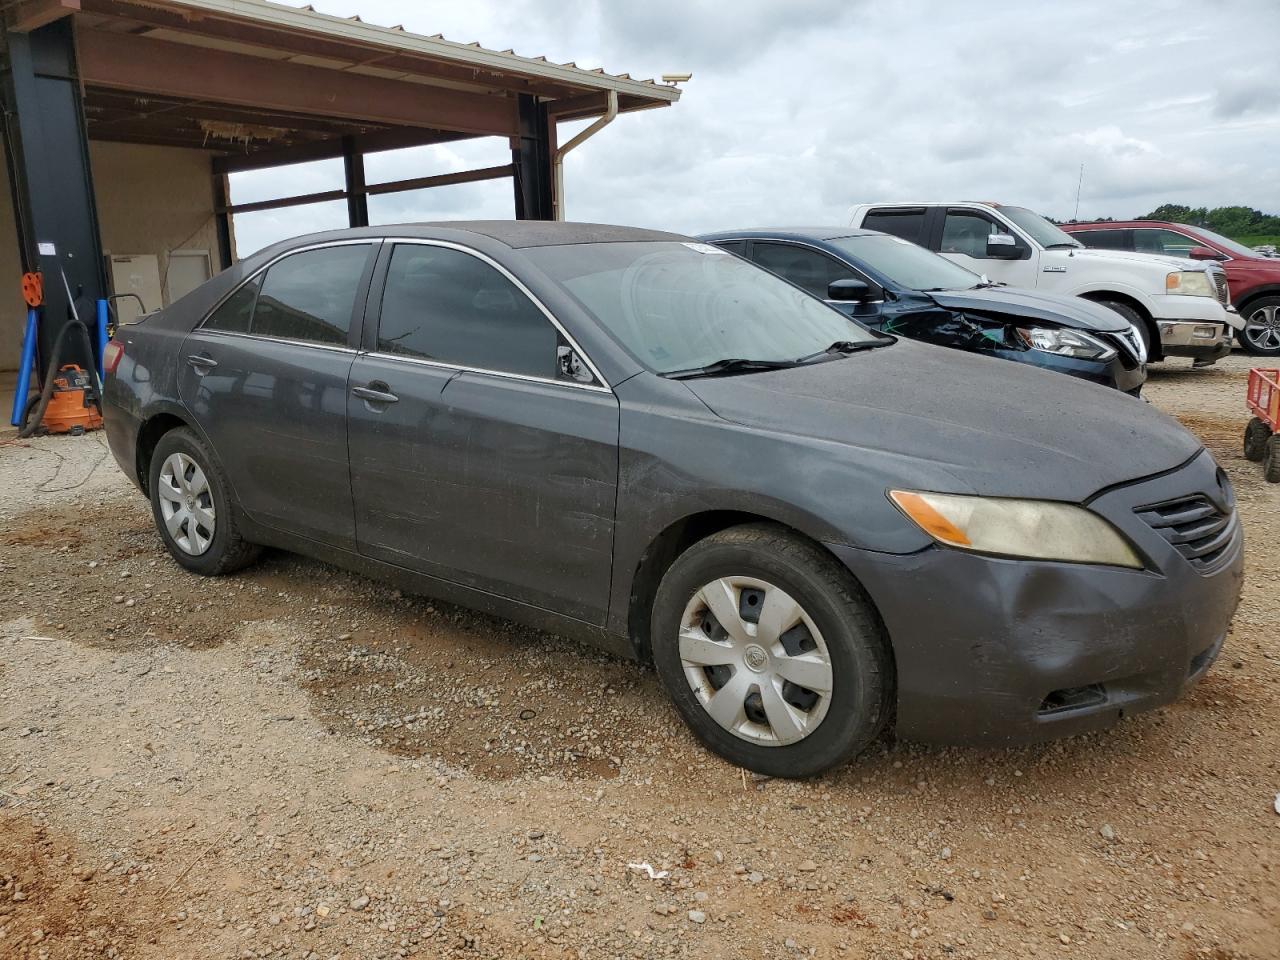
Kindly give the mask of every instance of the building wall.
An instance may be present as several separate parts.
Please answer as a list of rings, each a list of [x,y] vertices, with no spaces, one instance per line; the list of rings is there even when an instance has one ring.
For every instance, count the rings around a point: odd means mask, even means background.
[[[219,268],[209,153],[196,150],[91,141],[90,156],[104,254],[155,254],[159,259],[162,290],[168,267],[168,253],[173,250],[199,250],[208,251],[213,271]],[[17,368],[25,311],[19,288],[21,270],[8,186],[5,181],[0,202],[0,345],[0,371]],[[0,180],[8,179],[0,170]]]

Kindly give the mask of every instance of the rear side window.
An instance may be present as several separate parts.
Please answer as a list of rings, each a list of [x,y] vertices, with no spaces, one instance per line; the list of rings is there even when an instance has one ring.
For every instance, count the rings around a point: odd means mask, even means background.
[[[286,257],[268,268],[253,312],[251,331],[254,335],[343,346],[347,344],[356,297],[369,255],[369,244],[336,246],[307,251]]]
[[[204,328],[239,333],[249,333],[253,311],[259,288],[261,277],[259,276],[241,286],[211,314],[204,324]]]
[[[1071,232],[1071,236],[1088,247],[1104,249],[1121,250],[1130,249],[1131,245],[1128,231],[1120,229],[1112,230],[1084,230]]]
[[[922,243],[926,210],[922,207],[914,208],[878,208],[868,211],[861,225],[864,228],[888,233],[914,243]]]
[[[533,302],[498,270],[477,257],[453,248],[405,244],[395,247],[388,269],[379,320],[378,350],[472,368],[550,379],[555,379],[558,332]]]
[[[756,240],[752,249],[752,258],[757,264],[822,299],[828,298],[828,285],[835,280],[854,278],[853,271],[822,253],[800,245],[769,242]]]

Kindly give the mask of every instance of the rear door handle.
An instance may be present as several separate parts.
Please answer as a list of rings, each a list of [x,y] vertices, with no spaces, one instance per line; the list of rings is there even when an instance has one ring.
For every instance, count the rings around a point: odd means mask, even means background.
[[[218,366],[218,362],[212,358],[204,355],[188,355],[186,359],[189,364],[199,373],[210,371]]]
[[[398,396],[390,392],[387,384],[375,381],[366,386],[358,386],[351,389],[352,394],[372,404],[388,404],[398,402]]]

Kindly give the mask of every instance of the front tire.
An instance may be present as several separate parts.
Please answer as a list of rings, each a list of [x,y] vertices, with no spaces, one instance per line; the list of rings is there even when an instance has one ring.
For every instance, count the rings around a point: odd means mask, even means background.
[[[1130,322],[1141,339],[1144,347],[1144,352],[1149,360],[1153,355],[1153,341],[1152,330],[1144,318],[1132,307],[1122,302],[1110,300],[1098,300],[1097,303],[1119,314]]]
[[[1245,458],[1253,462],[1261,462],[1265,457],[1268,440],[1273,433],[1266,423],[1257,417],[1252,417],[1248,423],[1244,432],[1243,453]]]
[[[244,567],[257,558],[261,548],[241,538],[229,497],[229,486],[219,464],[196,433],[186,427],[175,429],[163,435],[155,447],[151,461],[148,487],[156,526],[171,556],[186,569],[207,576],[223,575]]]
[[[1236,331],[1237,341],[1244,351],[1255,356],[1280,356],[1280,296],[1267,296],[1253,301],[1242,311],[1245,326],[1243,330]]]
[[[733,527],[700,541],[675,560],[659,585],[652,614],[652,649],[657,673],[687,725],[709,749],[731,762],[770,777],[806,777],[844,763],[868,746],[886,725],[892,704],[893,666],[886,635],[867,597],[846,570],[817,546],[775,526],[764,524]]]

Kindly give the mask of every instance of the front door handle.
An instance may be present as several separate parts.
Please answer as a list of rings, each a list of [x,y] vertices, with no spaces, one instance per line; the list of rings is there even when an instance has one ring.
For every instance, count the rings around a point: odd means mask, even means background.
[[[388,404],[398,402],[398,396],[390,392],[388,385],[379,381],[374,381],[366,386],[357,386],[352,388],[352,394],[372,404]]]
[[[197,374],[202,375],[210,371],[218,366],[218,362],[212,358],[205,355],[188,355],[186,359],[189,365],[192,366]]]

